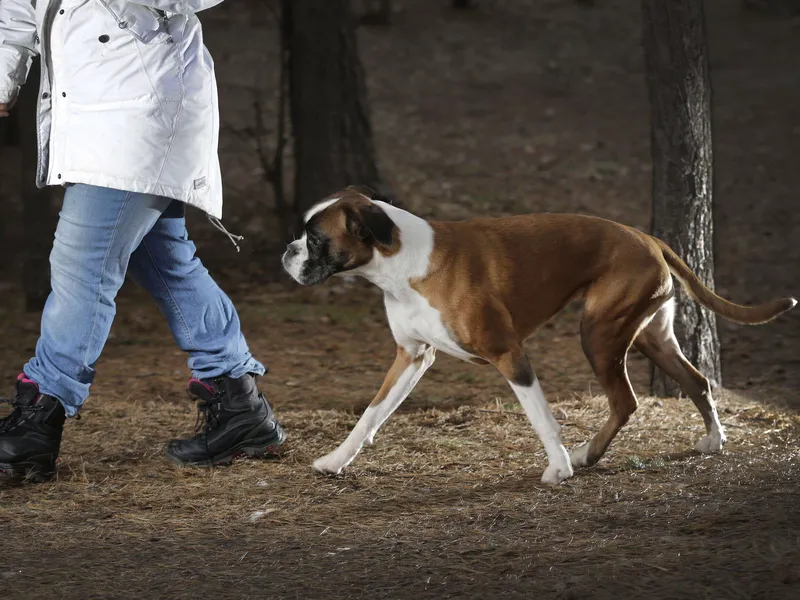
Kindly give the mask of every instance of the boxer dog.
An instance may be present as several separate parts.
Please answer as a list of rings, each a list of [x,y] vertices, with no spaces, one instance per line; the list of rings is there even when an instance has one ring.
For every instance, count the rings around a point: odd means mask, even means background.
[[[367,188],[349,187],[314,206],[305,216],[303,237],[289,244],[281,260],[287,273],[301,285],[321,284],[334,274],[360,275],[383,290],[388,321],[397,345],[396,358],[377,394],[345,441],[336,450],[314,462],[314,468],[324,474],[338,474],[355,459],[364,444],[371,444],[378,429],[400,405],[433,362],[437,350],[472,363],[493,365],[508,381],[545,448],[548,462],[541,481],[554,485],[573,475],[573,468],[596,464],[638,405],[626,371],[626,355],[632,344],[680,385],[694,403],[705,421],[706,433],[694,447],[703,454],[720,451],[726,439],[712,396],[709,382],[683,355],[673,332],[673,274],[697,303],[734,322],[749,324],[766,323],[797,304],[791,297],[756,306],[740,306],[714,294],[664,242],[630,227],[599,218],[566,214],[538,214],[500,218],[480,218],[457,222],[429,222],[378,199]],[[576,297],[584,300],[584,311],[580,328],[582,347],[609,400],[610,416],[590,441],[568,454],[560,438],[560,427],[550,409],[523,346],[523,341]]]

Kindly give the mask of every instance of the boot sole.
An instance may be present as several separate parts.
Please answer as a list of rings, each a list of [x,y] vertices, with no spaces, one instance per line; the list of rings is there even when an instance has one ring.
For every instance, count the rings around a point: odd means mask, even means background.
[[[174,464],[184,467],[197,467],[210,468],[218,466],[230,466],[235,459],[245,456],[249,458],[264,458],[268,456],[276,456],[280,454],[280,448],[286,440],[286,434],[280,425],[276,423],[276,427],[267,442],[261,443],[248,439],[227,452],[206,460],[190,462],[184,461],[166,452],[167,459]]]
[[[16,479],[22,480],[26,482],[41,483],[51,480],[57,474],[57,467],[55,462],[49,462],[51,455],[43,455],[32,458],[32,460],[15,463],[0,463],[0,473]],[[45,459],[37,463],[36,458]]]

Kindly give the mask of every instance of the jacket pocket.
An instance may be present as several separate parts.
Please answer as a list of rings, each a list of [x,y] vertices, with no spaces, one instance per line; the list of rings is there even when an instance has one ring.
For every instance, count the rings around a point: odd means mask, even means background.
[[[168,29],[168,19],[167,14],[149,7],[124,0],[100,0],[101,4],[109,11],[120,28],[126,31],[140,42],[145,44],[170,42],[170,37]]]
[[[157,180],[173,135],[172,129],[166,124],[161,107],[148,94],[139,98],[115,102],[71,104],[54,135],[63,142],[60,161],[65,171],[93,176],[86,182],[101,185],[110,178],[142,184],[154,184]]]

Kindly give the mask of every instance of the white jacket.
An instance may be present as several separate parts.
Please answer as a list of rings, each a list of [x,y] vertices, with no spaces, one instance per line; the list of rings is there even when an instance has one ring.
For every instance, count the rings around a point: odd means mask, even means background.
[[[10,103],[26,79],[33,55],[40,53],[42,62],[38,115],[39,162],[37,180],[38,186],[81,183],[170,197],[198,207],[214,217],[221,218],[222,190],[217,150],[219,125],[217,93],[213,63],[202,39],[202,29],[195,12],[220,4],[220,0],[0,0],[0,103]]]

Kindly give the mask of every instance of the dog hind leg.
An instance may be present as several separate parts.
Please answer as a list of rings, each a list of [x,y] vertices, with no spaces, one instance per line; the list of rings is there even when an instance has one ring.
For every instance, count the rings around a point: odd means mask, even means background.
[[[610,414],[606,422],[589,442],[573,450],[570,456],[573,467],[591,466],[601,459],[611,442],[635,411],[638,403],[627,374],[626,361],[628,349],[639,332],[643,328],[666,299],[660,292],[665,288],[658,273],[649,281],[640,277],[616,277],[597,283],[587,292],[584,316],[581,323],[581,336],[582,346],[596,376],[608,397]],[[627,282],[636,282],[638,289],[631,289]]]
[[[634,343],[641,352],[670,377],[677,381],[683,390],[691,399],[703,417],[707,433],[697,442],[695,449],[702,453],[719,452],[726,441],[725,431],[719,419],[716,407],[711,394],[711,388],[709,382],[686,358],[682,352],[673,330],[674,312],[674,300],[670,300],[661,307],[649,325],[639,334]]]

